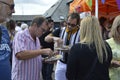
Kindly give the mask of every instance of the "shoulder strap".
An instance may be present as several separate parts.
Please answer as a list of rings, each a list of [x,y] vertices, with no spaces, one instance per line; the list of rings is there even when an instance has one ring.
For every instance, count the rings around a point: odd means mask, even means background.
[[[61,38],[63,39],[66,29],[66,27],[63,31],[63,33],[61,33]]]
[[[79,29],[78,29],[75,35],[75,38],[73,43],[75,44],[76,39],[79,31]]]

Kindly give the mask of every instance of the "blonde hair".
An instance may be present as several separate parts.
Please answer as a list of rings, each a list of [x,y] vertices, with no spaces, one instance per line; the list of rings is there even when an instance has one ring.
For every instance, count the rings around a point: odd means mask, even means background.
[[[118,28],[120,28],[120,15],[116,17],[113,23],[110,34],[112,38],[113,37],[115,41],[115,42],[120,44],[120,31],[119,33]]]
[[[100,26],[99,22],[97,18],[93,16],[89,16],[85,18],[81,21],[80,32],[80,42],[83,43],[87,43],[90,48],[90,44],[93,43],[94,43],[97,53],[98,58],[101,63],[103,63],[103,55],[104,57],[103,53],[105,53],[106,59],[106,61],[108,57],[106,47],[103,40],[100,28]]]

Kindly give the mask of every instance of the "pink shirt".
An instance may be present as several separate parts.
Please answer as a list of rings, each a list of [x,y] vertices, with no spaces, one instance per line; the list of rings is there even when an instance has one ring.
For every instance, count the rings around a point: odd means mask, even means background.
[[[40,49],[40,43],[38,38],[36,36],[36,41],[33,40],[30,34],[28,29],[25,30],[17,33],[13,41],[13,51],[12,66],[12,80],[40,80],[40,73],[42,64],[41,63],[41,56],[37,56],[37,57],[26,60],[19,60],[15,57],[16,53],[26,50],[35,50]]]

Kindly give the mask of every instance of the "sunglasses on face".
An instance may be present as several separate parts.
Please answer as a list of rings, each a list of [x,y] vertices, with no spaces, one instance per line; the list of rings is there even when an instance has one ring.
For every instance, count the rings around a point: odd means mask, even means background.
[[[66,24],[72,27],[75,27],[77,25],[75,24],[68,23]]]
[[[1,1],[0,2],[9,6],[11,10],[13,10],[15,5],[13,4],[9,4],[5,2]]]

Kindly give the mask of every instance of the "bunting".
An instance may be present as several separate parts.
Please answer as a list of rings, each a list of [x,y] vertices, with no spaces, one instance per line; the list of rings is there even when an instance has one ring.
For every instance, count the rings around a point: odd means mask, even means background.
[[[86,3],[90,10],[92,10],[92,0],[85,0]]]
[[[104,5],[105,1],[105,0],[101,0],[101,1]]]
[[[120,9],[120,0],[116,0],[118,7],[119,11]]]
[[[98,2],[98,5],[103,5],[98,7],[100,8],[99,11],[100,12],[104,13],[102,14],[106,16],[107,13],[114,14],[114,16],[119,15],[118,11],[119,13],[120,11],[120,0],[98,0],[99,4]],[[92,11],[94,15],[95,7],[95,1],[97,0],[73,0],[73,1],[70,5],[70,12],[76,11],[76,12],[80,13],[85,12]],[[104,4],[106,3],[110,4],[109,7],[111,9],[107,10],[106,11],[107,7],[108,9],[107,4]],[[111,16],[110,14],[109,18]]]

